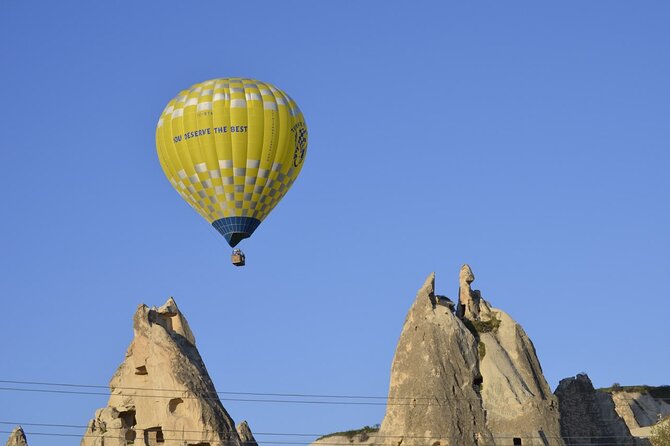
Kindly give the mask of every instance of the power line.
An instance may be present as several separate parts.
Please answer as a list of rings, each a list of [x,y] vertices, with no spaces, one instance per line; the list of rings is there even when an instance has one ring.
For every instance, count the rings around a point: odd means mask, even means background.
[[[201,396],[203,397],[184,395],[159,395],[127,393],[116,393],[112,396],[128,396],[144,398],[151,398],[172,399],[176,398],[197,399],[203,399],[221,401],[244,402],[267,403],[273,403],[314,404],[346,405],[357,405],[382,406],[387,405],[383,402],[330,401],[310,400],[290,400],[268,399],[227,398],[220,398],[217,396]],[[15,388],[7,387],[0,387],[0,391],[9,391],[39,393],[82,395],[111,396],[107,393],[99,392],[40,389]],[[423,404],[401,403],[388,403],[394,405],[406,405],[423,406],[440,405],[438,404]],[[186,390],[179,392],[187,392]]]
[[[27,435],[60,437],[95,438],[101,438],[97,435],[81,435],[61,433],[39,432],[23,432]],[[181,445],[185,443],[201,443],[209,441],[209,439],[189,439],[182,438],[178,439],[165,439],[164,443],[172,442]],[[263,441],[263,444],[300,445],[310,445],[314,442],[284,441],[268,440],[270,441]],[[638,444],[633,438],[633,442],[625,442],[597,443],[601,446],[634,446]],[[351,442],[322,442],[318,444],[325,446],[350,446]],[[397,446],[397,442],[387,443],[374,442],[376,446]],[[571,443],[570,446],[592,446],[592,442],[586,443]],[[425,443],[402,443],[406,446],[425,446]],[[113,439],[126,440],[126,437],[116,436],[105,436],[105,438]],[[586,439],[610,439],[613,437],[601,437],[596,436],[592,437],[582,437]],[[531,439],[541,439],[541,437],[524,437],[522,436],[513,438]],[[489,444],[483,443],[478,446],[495,446],[495,444]],[[0,431],[0,433],[7,434],[11,434],[11,431]],[[438,435],[429,439],[435,439],[440,438]],[[249,444],[252,442],[246,442],[242,441],[241,444]],[[511,438],[513,437],[497,437],[500,438]]]
[[[263,403],[285,403],[320,405],[336,405],[383,406],[384,402],[365,402],[345,401],[293,400],[261,399],[224,398],[215,397],[203,398],[218,401],[248,402]],[[107,393],[97,392],[59,390],[35,389],[10,388],[0,387],[0,391],[4,390],[24,392],[49,393],[83,395],[100,395],[107,396]],[[185,399],[198,399],[198,396],[172,395],[162,395],[124,394],[127,396],[153,398],[172,399],[176,398]],[[388,402],[387,405],[419,407],[434,406],[443,406],[437,398],[435,403],[431,404],[421,403],[396,403]],[[490,414],[499,414],[504,413],[504,410],[484,409]],[[459,401],[456,399],[443,401],[448,402]],[[313,434],[300,434],[298,435],[309,436]],[[125,396],[123,394],[115,394],[115,396]],[[613,418],[603,421],[611,421],[615,418]]]
[[[223,401],[264,403],[324,404],[341,405],[376,406],[392,405],[403,406],[437,406],[455,401],[480,401],[476,398],[450,398],[424,397],[405,397],[389,398],[370,396],[340,395],[308,394],[293,393],[289,394],[250,392],[205,392],[203,396],[189,395],[183,395],[192,391],[188,389],[179,390],[173,389],[153,389],[134,387],[115,387],[114,389],[162,392],[172,392],[172,395],[158,394],[132,393],[119,392],[110,394],[116,396],[128,396],[144,398],[172,398],[205,399]],[[49,393],[73,395],[85,395],[110,396],[109,392],[99,392],[79,390],[42,389],[0,386],[0,390],[18,392]],[[222,397],[218,396],[231,394],[258,396],[277,396],[282,395],[292,398],[302,397],[309,398],[383,399],[387,401],[331,401],[315,400],[240,398]],[[0,380],[0,383],[11,383],[25,385],[36,385],[58,387],[81,388],[106,388],[102,386],[96,386],[84,384],[69,384],[23,381]],[[420,403],[415,400],[428,400],[430,403]],[[408,402],[392,402],[395,400],[403,400]]]
[[[5,391],[35,393],[64,394],[69,395],[114,396],[126,396],[140,398],[169,399],[202,399],[216,401],[261,403],[288,404],[325,405],[334,405],[343,406],[347,405],[358,406],[397,406],[428,407],[443,406],[456,401],[465,401],[480,402],[480,399],[452,398],[422,397],[423,399],[432,401],[425,403],[413,402],[398,402],[338,401],[282,399],[239,398],[219,397],[218,395],[210,396],[183,395],[189,390],[175,391],[177,390],[162,390],[164,391],[179,392],[178,394],[166,395],[135,393],[122,393],[124,392],[110,394],[106,392],[98,392],[52,389],[16,388],[18,387],[0,387],[0,391]],[[487,409],[490,413],[492,409]]]
[[[410,405],[415,406],[438,405],[442,402],[446,403],[454,401],[481,401],[476,398],[439,398],[432,396],[387,397],[367,395],[348,395],[326,394],[291,393],[250,392],[232,391],[217,391],[213,392],[205,392],[204,399],[216,399],[216,396],[223,395],[259,396],[299,398],[363,399],[386,400],[386,402],[372,402],[320,401],[251,399],[237,398],[217,398],[222,401],[279,403],[354,405]],[[109,389],[108,386],[83,384],[9,380],[0,380],[0,383],[37,386],[101,389]],[[22,388],[16,387],[0,387],[0,390],[34,392],[109,396],[110,392],[94,392]],[[190,392],[190,389],[167,389],[118,386],[113,390],[135,390],[155,392],[164,392],[181,393]],[[112,393],[112,395],[122,395],[157,398],[173,398],[175,395],[155,395],[124,393]],[[417,400],[431,400],[431,404],[416,403]],[[670,398],[660,398],[654,397],[654,399],[662,401],[670,401]],[[186,396],[180,395],[181,398],[199,398],[194,396]],[[625,400],[636,400],[631,397],[626,397]],[[406,403],[397,403],[396,401],[409,401]]]
[[[325,434],[305,433],[267,432],[253,432],[253,436],[284,436],[307,437],[321,437],[348,436],[346,432]],[[88,429],[87,425],[56,424],[54,423],[34,423],[7,421],[0,421],[0,424],[40,427],[79,428]],[[566,439],[579,439],[592,438],[605,439],[628,438],[632,436],[623,435],[577,436],[568,436],[546,435],[543,437],[555,439],[559,438]],[[416,436],[400,434],[398,435],[380,435],[378,431],[365,432],[365,433],[376,438],[400,438],[423,439],[430,439],[439,438],[439,435],[427,436]],[[196,433],[201,433],[203,430],[160,429],[163,432]],[[498,433],[492,436],[496,438],[516,438],[521,436],[518,434],[502,433]],[[211,431],[209,432],[225,436],[229,435],[238,436],[237,432],[229,431]],[[129,429],[131,428],[113,427],[105,427],[108,431]],[[522,438],[531,439],[542,439],[542,436],[522,436]],[[640,436],[637,438],[648,438],[645,436]]]
[[[388,399],[387,397],[381,396],[346,395],[324,394],[290,393],[247,392],[235,391],[216,391],[215,393],[221,395],[237,395],[260,396],[298,397],[325,398],[360,399]],[[109,386],[65,383],[27,381],[5,380],[0,380],[0,383],[30,385],[54,386],[63,387],[88,388],[100,388],[109,389]],[[132,390],[169,391],[169,389],[145,388],[119,386],[114,389]],[[395,399],[411,399],[411,397],[396,397]],[[428,397],[419,397],[422,398],[430,398]]]

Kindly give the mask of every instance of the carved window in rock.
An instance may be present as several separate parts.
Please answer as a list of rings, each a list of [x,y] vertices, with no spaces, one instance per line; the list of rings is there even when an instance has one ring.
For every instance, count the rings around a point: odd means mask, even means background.
[[[173,332],[174,330],[173,324],[173,320],[175,320],[176,314],[166,313],[154,313],[155,318],[155,322],[162,326],[169,332]]]
[[[152,427],[144,431],[144,440],[146,446],[154,446],[164,443],[164,439],[163,434],[161,427]]]
[[[516,446],[522,446],[522,442],[521,438],[517,437],[514,437],[513,440],[513,445]]]

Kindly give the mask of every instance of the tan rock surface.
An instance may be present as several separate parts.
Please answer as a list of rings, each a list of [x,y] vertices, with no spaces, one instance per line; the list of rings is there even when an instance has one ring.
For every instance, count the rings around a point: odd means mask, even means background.
[[[119,367],[110,382],[111,395],[107,407],[98,410],[94,419],[90,421],[80,446],[124,446],[128,444],[153,446],[157,443],[206,446],[240,446],[240,441],[233,421],[222,405],[195,344],[195,339],[184,316],[179,310],[174,300],[170,298],[161,308],[140,305],[134,316],[134,337],[126,353],[125,359]]]
[[[564,399],[560,409],[557,396],[552,393],[545,378],[534,346],[524,329],[502,310],[492,307],[471,285],[475,277],[469,265],[463,265],[459,275],[459,301],[454,313],[453,303],[449,299],[434,293],[434,275],[430,275],[418,294],[406,318],[393,360],[387,409],[380,431],[372,438],[359,439],[341,435],[329,436],[314,443],[319,445],[357,443],[373,443],[377,445],[429,446],[512,445],[516,444],[549,446],[580,445],[647,445],[646,440],[635,439],[614,410],[614,403],[608,395],[595,392],[589,380],[587,386],[568,386],[566,381],[559,392]]]
[[[521,326],[502,310],[494,308],[482,298],[480,292],[470,288],[474,276],[465,264],[461,272],[460,296],[472,296],[465,301],[474,308],[465,312],[466,318],[468,314],[478,317],[469,321],[477,329],[479,340],[484,346],[480,348],[480,371],[482,378],[481,394],[487,417],[487,425],[496,440],[496,444],[505,444],[516,437],[524,444],[535,443],[549,445],[563,445],[560,432],[558,404],[544,376],[533,344]],[[470,272],[472,280],[465,282],[463,278],[465,269]]]
[[[480,296],[476,293],[472,292],[470,285],[475,279],[475,277],[469,265],[464,264],[459,273],[459,288],[457,314],[458,317],[473,320],[479,319]]]
[[[13,429],[7,441],[5,446],[28,446],[24,431],[20,426]]]
[[[377,438],[379,444],[389,444],[458,446],[491,444],[491,436],[485,424],[484,412],[475,384],[479,377],[477,343],[474,337],[447,307],[438,304],[434,291],[434,274],[431,274],[420,290],[406,318],[393,360],[386,413]]]
[[[630,430],[632,431],[651,426],[657,423],[662,419],[670,415],[670,404],[663,399],[655,398],[648,393],[624,391],[612,392],[612,399],[614,402],[616,411],[623,419]]]

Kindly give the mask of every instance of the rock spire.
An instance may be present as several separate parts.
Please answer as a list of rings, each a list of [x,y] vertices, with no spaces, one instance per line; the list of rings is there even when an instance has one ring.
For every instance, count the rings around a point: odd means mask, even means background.
[[[406,318],[393,361],[386,413],[377,438],[382,439],[385,444],[417,444],[417,438],[421,438],[420,444],[433,445],[491,445],[491,435],[486,426],[485,418],[477,383],[479,379],[477,342],[475,338],[446,306],[439,305],[434,292],[434,274],[430,274],[420,290]]]
[[[434,274],[430,275],[419,292],[407,316],[393,359],[387,409],[377,440],[395,444],[410,444],[412,438],[422,438],[421,444],[461,446],[503,444],[526,445],[563,446],[560,429],[558,404],[545,379],[533,345],[521,326],[503,311],[492,307],[471,285],[475,278],[471,268],[466,263],[459,272],[459,297],[455,315],[450,299],[434,294]]]
[[[509,436],[522,444],[534,443],[559,446],[563,444],[560,431],[558,404],[545,378],[533,344],[522,327],[505,312],[492,306],[482,298],[480,291],[470,289],[475,276],[467,264],[462,267],[460,274],[459,299],[460,305],[464,305],[462,321],[473,330],[479,343],[481,383],[481,396],[487,416],[487,424],[497,443],[504,444],[509,442]]]
[[[123,446],[134,443],[149,446],[164,444],[177,444],[187,446],[240,446],[241,442],[233,421],[222,405],[195,344],[195,338],[174,299],[170,298],[163,306],[150,308],[140,304],[134,316],[134,337],[121,364],[110,381],[111,396],[106,407],[98,410],[91,421],[81,442],[81,446]]]
[[[16,426],[12,431],[7,441],[5,446],[28,446],[25,434],[21,426]]]
[[[252,433],[247,421],[243,421],[236,426],[236,430],[239,436],[242,446],[258,446],[257,442]]]
[[[469,265],[464,264],[461,269],[459,275],[459,303],[457,315],[462,318],[466,318],[471,320],[475,320],[479,319],[479,309],[481,297],[478,293],[471,290],[470,284],[474,281],[475,277]]]

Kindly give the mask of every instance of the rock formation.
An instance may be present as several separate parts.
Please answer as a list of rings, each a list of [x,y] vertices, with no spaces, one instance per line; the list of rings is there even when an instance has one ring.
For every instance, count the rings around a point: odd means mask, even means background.
[[[450,445],[454,446],[491,444],[491,434],[487,428],[478,386],[480,375],[478,367],[478,352],[476,339],[447,306],[438,305],[438,300],[434,292],[434,274],[431,274],[419,292],[406,318],[393,361],[386,413],[377,437],[380,444],[399,444]]]
[[[368,426],[360,429],[332,434],[321,437],[312,443],[313,446],[342,446],[344,445],[359,446],[390,444],[397,444],[393,441],[384,442],[381,438],[377,442],[378,424],[376,428],[372,428]]]
[[[667,417],[649,428],[649,434],[650,440],[653,444],[662,445],[667,445],[670,438],[670,417]]]
[[[648,391],[635,391],[623,390],[619,391],[613,390],[611,395],[617,414],[623,419],[633,436],[644,437],[649,436],[651,432],[651,427],[666,417],[670,416],[670,400],[655,397]]]
[[[386,413],[379,432],[361,439],[339,434],[317,441],[316,445],[331,440],[360,444],[454,446],[530,445],[563,446],[560,428],[558,404],[545,379],[533,345],[523,329],[506,313],[493,307],[483,299],[479,291],[470,289],[475,277],[469,265],[463,265],[459,275],[459,297],[457,307],[447,297],[434,294],[434,274],[430,275],[418,293],[405,321],[393,360]]]
[[[240,446],[241,442],[233,421],[222,405],[195,344],[195,339],[185,318],[179,310],[174,300],[170,298],[160,309],[140,304],[134,316],[134,337],[126,353],[126,357],[110,381],[111,396],[106,407],[96,411],[95,418],[89,422],[86,432],[80,446],[124,446],[129,444],[151,446],[161,443],[189,446]]]
[[[470,284],[475,280],[475,276],[468,264],[462,266],[459,275],[459,303],[457,315],[460,318],[465,318],[471,320],[475,320],[479,319],[479,309],[481,301],[481,296],[478,290],[474,291],[470,289]]]
[[[463,322],[471,328],[478,338],[480,355],[481,391],[483,406],[486,411],[487,426],[498,444],[528,444],[561,445],[558,405],[544,376],[533,344],[521,326],[502,310],[494,308],[482,298],[480,291],[470,289],[475,276],[468,265],[464,265],[460,273],[459,296],[459,308],[463,318]]]
[[[24,431],[20,426],[13,429],[7,441],[5,446],[28,446]]]
[[[623,420],[615,410],[615,405],[610,394],[595,390],[587,374],[578,374],[577,376],[561,380],[555,392],[559,402],[560,412],[561,433],[567,445],[606,445],[610,446],[621,445],[649,445],[648,441],[634,438]]]
[[[239,436],[242,446],[258,446],[257,442],[253,435],[247,422],[243,421],[236,426],[236,430]]]

